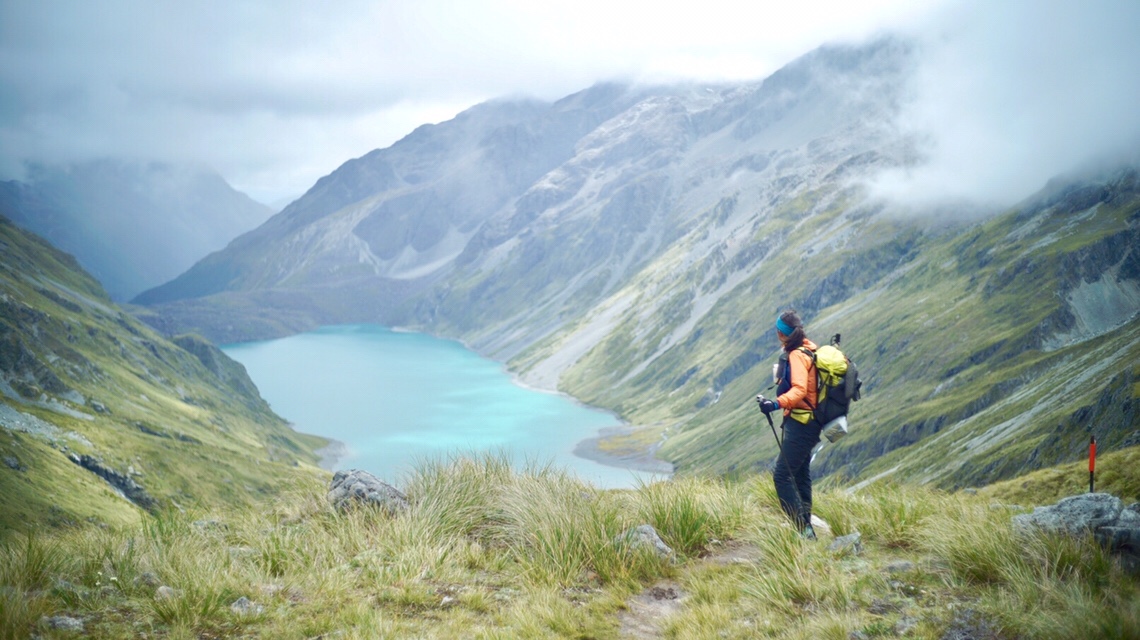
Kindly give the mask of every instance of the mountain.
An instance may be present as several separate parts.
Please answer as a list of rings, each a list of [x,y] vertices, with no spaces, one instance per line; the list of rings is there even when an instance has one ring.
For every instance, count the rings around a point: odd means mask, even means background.
[[[934,216],[876,199],[866,185],[883,169],[915,167],[923,161],[922,140],[896,124],[913,86],[918,53],[907,41],[889,38],[858,46],[823,46],[758,83],[717,86],[597,86],[556,102],[498,101],[477,106],[448,122],[422,127],[395,144],[346,163],[279,214],[174,280],[139,296],[150,323],[168,334],[193,328],[218,341],[266,338],[331,323],[366,322],[405,326],[461,339],[484,354],[503,360],[530,385],[561,390],[622,415],[635,429],[603,444],[614,453],[652,449],[684,471],[739,473],[765,466],[776,452],[752,398],[769,386],[776,345],[772,323],[780,308],[796,306],[819,342],[838,332],[866,379],[866,398],[853,411],[853,435],[821,454],[820,471],[856,478],[887,476],[956,486],[1005,477],[1078,457],[1092,429],[1109,449],[1135,445],[1140,284],[1135,253],[1140,195],[1135,169],[1119,165],[1060,177],[1009,211],[985,220],[951,207]]]
[[[322,439],[295,432],[267,406],[243,368],[203,338],[189,334],[166,339],[119,308],[73,258],[0,216],[0,462],[0,534],[45,524],[63,525],[90,521],[111,524],[138,523],[142,514],[187,506],[248,505],[277,492],[291,480],[314,475]]]
[[[116,301],[124,301],[149,288],[170,280],[210,253],[224,247],[232,239],[264,222],[273,211],[235,190],[219,175],[203,168],[155,162],[138,162],[107,159],[67,165],[31,165],[26,180],[0,182],[0,210],[18,225],[37,234],[77,257],[81,265],[97,278]]]

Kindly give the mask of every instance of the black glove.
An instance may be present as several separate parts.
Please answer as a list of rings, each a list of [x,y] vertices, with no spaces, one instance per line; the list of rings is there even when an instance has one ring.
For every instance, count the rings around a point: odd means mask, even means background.
[[[758,397],[758,400],[761,411],[765,414],[769,414],[780,409],[778,401],[775,401]]]

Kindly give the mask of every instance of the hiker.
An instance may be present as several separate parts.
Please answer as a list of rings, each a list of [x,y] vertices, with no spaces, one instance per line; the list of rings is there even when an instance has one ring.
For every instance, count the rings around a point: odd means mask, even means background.
[[[766,415],[781,409],[784,417],[781,427],[783,438],[780,453],[774,469],[774,485],[782,508],[788,514],[803,537],[812,540],[816,538],[811,522],[812,488],[810,470],[810,460],[813,447],[820,442],[821,426],[813,416],[813,402],[817,396],[817,381],[811,355],[804,352],[803,348],[814,352],[818,347],[805,336],[802,322],[794,310],[787,310],[776,320],[776,332],[783,349],[776,372],[777,383],[776,400],[759,398],[761,409]]]

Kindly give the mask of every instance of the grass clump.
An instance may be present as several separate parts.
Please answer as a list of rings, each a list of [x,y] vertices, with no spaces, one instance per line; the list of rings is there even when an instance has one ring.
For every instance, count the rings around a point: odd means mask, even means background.
[[[952,582],[961,589],[978,592],[980,609],[986,611],[1009,635],[1039,638],[1113,638],[1140,637],[1140,609],[1136,605],[1140,592],[1136,577],[1128,575],[1111,555],[1096,543],[1090,535],[1078,537],[1015,530],[1010,525],[1008,510],[967,500],[947,500],[942,503],[943,511],[931,518],[931,525],[924,533],[923,547],[946,562]]]

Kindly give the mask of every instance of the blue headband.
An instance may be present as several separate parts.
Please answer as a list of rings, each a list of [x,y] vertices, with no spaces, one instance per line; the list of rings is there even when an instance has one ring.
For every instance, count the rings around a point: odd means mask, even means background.
[[[794,329],[784,322],[782,318],[778,318],[775,325],[777,330],[781,333],[786,336],[790,336],[794,331]]]

